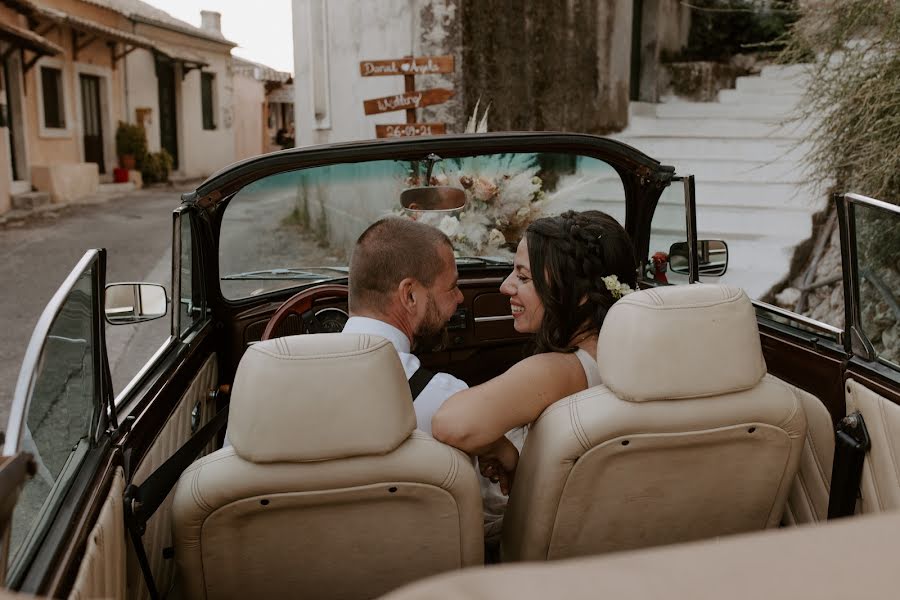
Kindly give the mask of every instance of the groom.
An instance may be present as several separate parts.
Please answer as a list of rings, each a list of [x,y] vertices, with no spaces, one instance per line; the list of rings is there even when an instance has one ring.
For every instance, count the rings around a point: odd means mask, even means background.
[[[381,336],[393,344],[398,353],[412,391],[418,429],[431,434],[431,418],[446,399],[456,392],[468,388],[466,383],[446,373],[432,373],[420,368],[420,360],[411,353],[412,342],[417,338],[439,333],[464,299],[458,287],[458,275],[452,246],[448,237],[437,228],[415,221],[394,217],[389,217],[376,222],[363,232],[356,242],[351,258],[349,274],[349,304],[350,318],[343,329],[344,333],[361,333]]]

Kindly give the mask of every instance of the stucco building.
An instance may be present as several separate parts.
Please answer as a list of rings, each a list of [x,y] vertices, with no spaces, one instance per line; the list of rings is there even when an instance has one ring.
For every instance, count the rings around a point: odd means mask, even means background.
[[[277,141],[279,131],[287,132],[293,129],[293,94],[292,77],[290,73],[279,71],[258,63],[234,57],[235,161],[280,149],[285,146]]]
[[[456,66],[451,74],[416,76],[416,88],[452,87],[455,95],[447,102],[418,110],[418,121],[446,123],[448,132],[460,132],[477,100],[491,104],[491,130],[555,130],[603,133],[620,130],[627,124],[629,100],[655,101],[657,72],[662,52],[677,50],[687,41],[691,12],[680,0],[610,0],[555,2],[535,0],[499,4],[492,0],[379,0],[377,8],[352,0],[293,0],[297,141],[305,145],[375,137],[375,124],[404,123],[403,111],[365,116],[362,101],[404,92],[403,76],[362,77],[359,65],[360,60],[396,59],[406,56],[451,55]]]
[[[3,64],[0,92],[0,214],[14,205],[26,206],[35,201],[68,202],[96,191],[101,182],[110,181],[118,159],[115,146],[116,125],[120,121],[141,123],[146,131],[150,151],[166,150],[174,157],[174,177],[189,178],[206,176],[235,160],[233,44],[221,34],[219,13],[203,11],[201,28],[193,26],[139,0],[0,0],[0,58]]]

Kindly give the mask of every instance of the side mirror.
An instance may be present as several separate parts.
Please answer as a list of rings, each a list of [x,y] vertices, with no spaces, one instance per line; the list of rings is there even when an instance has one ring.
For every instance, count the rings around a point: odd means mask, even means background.
[[[727,244],[721,240],[697,240],[697,251],[699,263],[699,276],[721,276],[726,272],[728,263],[728,251]],[[689,274],[689,267],[690,263],[688,242],[678,242],[671,245],[668,258],[670,271],[681,274]]]
[[[148,283],[114,283],[106,286],[105,301],[105,316],[108,323],[112,325],[129,324],[149,321],[165,316],[168,302],[165,288],[161,285]]]

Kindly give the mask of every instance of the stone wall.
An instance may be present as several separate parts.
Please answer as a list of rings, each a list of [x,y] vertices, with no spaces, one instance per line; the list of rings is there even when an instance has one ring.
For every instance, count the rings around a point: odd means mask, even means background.
[[[630,47],[631,3],[612,0],[571,0],[567,2],[547,2],[543,0],[525,0],[521,2],[499,2],[495,0],[467,0],[462,4],[463,82],[466,110],[470,112],[478,99],[491,104],[490,125],[491,130],[551,130],[601,133],[621,129],[627,121],[628,86],[627,51]],[[625,47],[626,57],[616,50]],[[625,64],[625,73],[615,68]]]

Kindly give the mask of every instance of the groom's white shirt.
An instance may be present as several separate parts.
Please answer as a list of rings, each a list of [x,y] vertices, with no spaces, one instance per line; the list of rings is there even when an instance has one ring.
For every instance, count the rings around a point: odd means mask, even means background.
[[[461,380],[446,373],[436,373],[419,395],[414,402],[414,408],[417,420],[417,428],[431,435],[431,419],[446,399],[455,393],[468,388],[467,384]],[[376,335],[384,338],[391,342],[397,351],[408,380],[420,367],[420,360],[411,353],[410,341],[405,334],[395,327],[382,321],[366,317],[355,316],[348,319],[342,333],[352,333]]]

